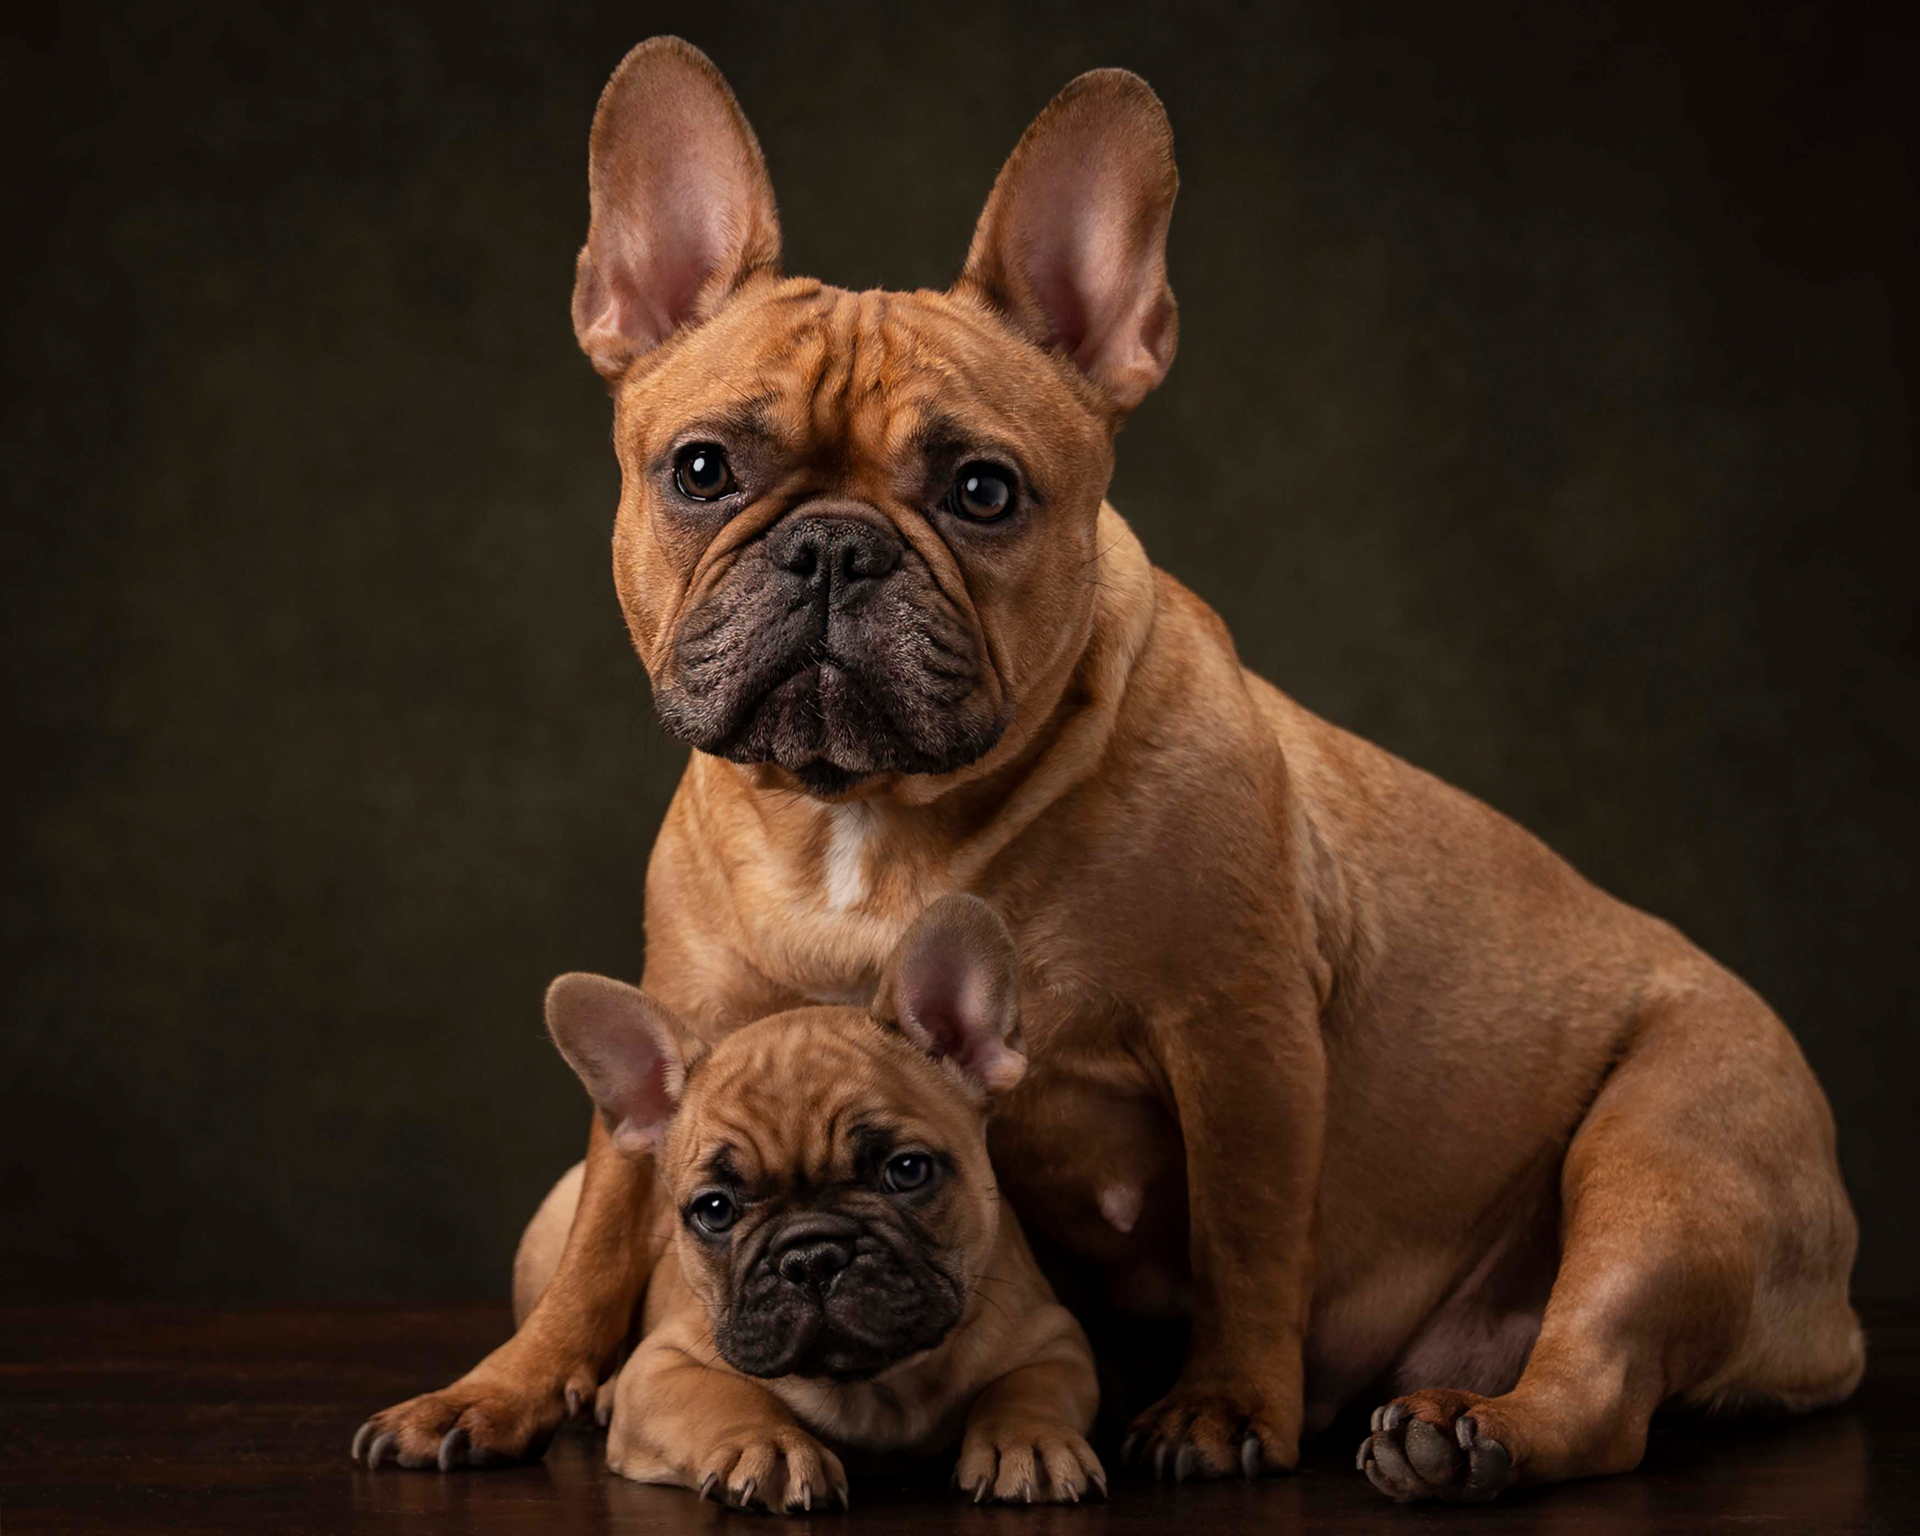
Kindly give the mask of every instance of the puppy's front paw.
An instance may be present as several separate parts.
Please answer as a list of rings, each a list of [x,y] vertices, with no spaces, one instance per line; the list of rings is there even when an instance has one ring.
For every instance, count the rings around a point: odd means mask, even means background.
[[[374,1415],[357,1430],[349,1454],[372,1471],[385,1463],[407,1468],[486,1468],[539,1459],[561,1423],[593,1389],[591,1379],[584,1376],[563,1386],[527,1388],[502,1378],[468,1376],[442,1390],[418,1396]]]
[[[981,1503],[991,1499],[1009,1502],[1078,1502],[1090,1488],[1105,1496],[1108,1482],[1097,1456],[1082,1436],[1056,1423],[1008,1419],[969,1425],[954,1476],[955,1485]]]
[[[837,1503],[843,1509],[850,1507],[846,1474],[835,1454],[799,1428],[776,1427],[719,1438],[694,1460],[692,1481],[702,1498],[712,1498],[736,1508],[800,1514]]]
[[[1153,1476],[1183,1481],[1194,1478],[1253,1477],[1291,1471],[1298,1459],[1298,1415],[1282,1416],[1257,1387],[1228,1385],[1180,1387],[1136,1418],[1121,1451],[1122,1462],[1151,1470]]]

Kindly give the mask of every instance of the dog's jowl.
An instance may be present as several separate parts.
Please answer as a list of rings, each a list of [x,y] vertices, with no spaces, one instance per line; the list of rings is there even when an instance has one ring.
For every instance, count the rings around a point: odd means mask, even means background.
[[[1063,1283],[1110,1314],[1190,1318],[1186,1363],[1135,1419],[1127,1457],[1172,1476],[1264,1474],[1293,1466],[1300,1438],[1354,1401],[1380,1403],[1358,1465],[1390,1497],[1458,1499],[1634,1466],[1658,1405],[1814,1407],[1851,1391],[1864,1351],[1846,1289],[1856,1241],[1825,1100],[1788,1032],[1755,994],[1666,925],[1609,898],[1496,812],[1307,712],[1240,666],[1221,620],[1150,561],[1105,497],[1117,427],[1169,370],[1178,329],[1164,261],[1176,183],[1169,123],[1146,84],[1118,70],[1079,77],[1030,126],[995,183],[951,290],[853,293],[781,273],[779,221],[757,141],[714,67],[686,44],[658,39],[629,54],[602,97],[589,148],[591,218],[572,303],[578,341],[610,385],[623,487],[612,550],[619,601],[667,724],[695,749],[650,861],[644,986],[705,1038],[806,1003],[865,1004],[909,922],[936,896],[974,893],[1006,917],[1019,947],[1027,1073],[998,1103],[990,1135],[999,1182]],[[626,1339],[657,1248],[625,1239],[657,1175],[597,1129],[564,1256],[516,1336],[459,1382],[380,1414],[373,1428],[402,1460],[430,1464],[453,1429],[473,1461],[536,1454],[569,1406],[590,1399]],[[1312,508],[1274,509],[1274,538]]]

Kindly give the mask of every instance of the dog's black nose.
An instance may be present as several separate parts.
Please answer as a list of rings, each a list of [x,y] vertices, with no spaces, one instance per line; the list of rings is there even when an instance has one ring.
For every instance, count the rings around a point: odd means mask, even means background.
[[[849,1266],[853,1257],[853,1247],[850,1241],[834,1238],[823,1238],[797,1242],[780,1253],[776,1262],[777,1271],[783,1279],[794,1285],[823,1285]]]
[[[904,544],[892,527],[882,526],[865,517],[849,515],[817,515],[790,519],[775,532],[770,541],[770,556],[778,567],[827,592],[836,602],[863,584],[884,578],[899,565]]]

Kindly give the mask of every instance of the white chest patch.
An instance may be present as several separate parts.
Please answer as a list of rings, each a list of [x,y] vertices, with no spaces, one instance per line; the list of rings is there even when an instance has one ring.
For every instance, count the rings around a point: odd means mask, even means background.
[[[826,895],[829,908],[838,912],[863,902],[867,893],[865,858],[874,827],[875,813],[863,803],[853,802],[828,807],[830,830],[824,870]]]
[[[1143,1206],[1143,1190],[1135,1185],[1116,1184],[1103,1187],[1098,1197],[1098,1205],[1103,1217],[1121,1233],[1130,1233],[1137,1222]]]

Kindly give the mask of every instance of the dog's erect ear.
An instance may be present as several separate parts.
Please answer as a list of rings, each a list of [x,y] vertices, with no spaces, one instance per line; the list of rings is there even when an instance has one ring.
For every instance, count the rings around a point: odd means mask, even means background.
[[[682,326],[708,317],[751,273],[779,269],[780,237],[774,198],[758,142],[724,79],[706,55],[680,39],[662,36],[637,45],[620,64],[602,94],[591,130],[589,175],[592,222],[579,258],[571,311],[579,344],[600,373],[612,379]]]
[[[605,1118],[617,1148],[630,1156],[656,1149],[679,1104],[695,1046],[684,1026],[670,1011],[638,989],[605,976],[571,972],[554,980],[547,993],[545,1011],[549,1031],[558,1049],[582,1081]]]
[[[1007,1091],[1020,1081],[1027,1064],[1019,1028],[1019,968],[1013,940],[994,910],[975,897],[958,895],[934,901],[913,924],[890,958],[872,1007],[874,1018],[895,1028],[931,1055],[952,1060],[973,1082],[991,1094]]]
[[[1061,348],[1121,412],[1131,411],[1168,372],[1177,341],[1177,311],[1166,277],[1166,240],[1178,183],[1170,125],[1157,97],[1142,79],[1123,69],[1089,71],[1072,81],[1030,125],[999,175],[975,232],[959,287],[991,303],[1040,345]]]

